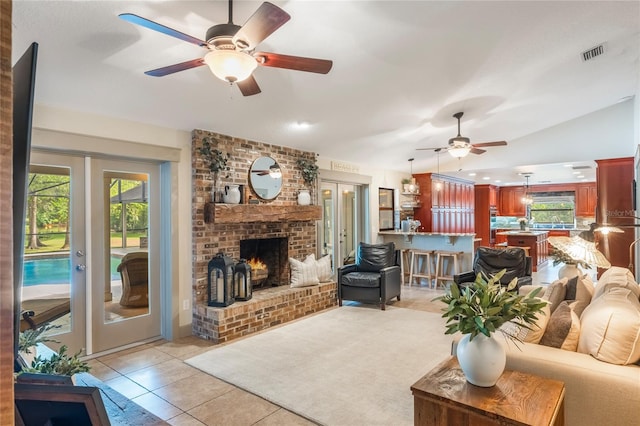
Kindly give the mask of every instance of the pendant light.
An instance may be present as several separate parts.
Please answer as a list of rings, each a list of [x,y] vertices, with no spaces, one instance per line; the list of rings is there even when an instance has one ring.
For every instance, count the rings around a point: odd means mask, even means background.
[[[410,164],[411,182],[408,186],[409,192],[413,194],[417,194],[419,191],[419,187],[417,183],[416,184],[416,180],[413,176],[412,164],[415,158],[411,158],[407,160],[411,163]]]
[[[526,181],[524,195],[521,200],[523,204],[527,205],[531,205],[533,202],[533,198],[530,196],[529,191],[529,179],[532,173],[526,173],[522,175],[524,175],[526,179]]]
[[[436,191],[438,191],[442,190],[442,183],[440,179],[440,175],[439,162],[441,148],[437,149],[436,148],[437,158],[437,179],[435,182],[435,187]]]

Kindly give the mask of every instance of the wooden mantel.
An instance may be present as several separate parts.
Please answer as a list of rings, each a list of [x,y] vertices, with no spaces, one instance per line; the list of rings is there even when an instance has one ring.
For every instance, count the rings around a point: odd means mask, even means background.
[[[311,205],[304,206],[300,205],[282,205],[260,204],[230,204],[212,203],[210,202],[205,204],[204,216],[206,223],[234,223],[257,222],[282,222],[305,221],[315,221],[322,219],[322,213],[321,206]]]

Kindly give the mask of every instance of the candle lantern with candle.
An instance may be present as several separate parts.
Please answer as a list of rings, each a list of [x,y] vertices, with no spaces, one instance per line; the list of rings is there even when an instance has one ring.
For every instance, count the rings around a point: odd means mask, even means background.
[[[234,303],[234,263],[232,259],[220,252],[208,262],[208,306],[221,307],[228,306]]]
[[[240,259],[234,268],[235,296],[236,300],[246,301],[252,299],[251,267],[246,261],[246,259]]]

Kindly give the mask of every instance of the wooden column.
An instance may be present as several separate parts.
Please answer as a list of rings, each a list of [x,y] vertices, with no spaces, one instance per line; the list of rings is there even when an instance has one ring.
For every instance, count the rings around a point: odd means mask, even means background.
[[[13,305],[13,273],[12,212],[12,120],[13,97],[12,82],[11,47],[12,43],[11,31],[12,2],[2,0],[0,4],[0,235],[2,235],[2,244],[0,244],[0,340],[2,344],[0,352],[0,424],[5,425],[14,424],[13,364],[14,360],[13,345],[13,328],[14,324]]]
[[[604,223],[614,225],[631,225],[635,223],[635,214],[632,191],[634,175],[634,160],[632,156],[618,159],[596,160],[597,166],[597,198],[596,219],[597,223]],[[596,232],[598,238],[597,246],[613,266],[630,267],[629,248],[635,237],[634,227],[624,228],[624,233],[612,233],[602,237]],[[635,270],[634,276],[638,276]]]

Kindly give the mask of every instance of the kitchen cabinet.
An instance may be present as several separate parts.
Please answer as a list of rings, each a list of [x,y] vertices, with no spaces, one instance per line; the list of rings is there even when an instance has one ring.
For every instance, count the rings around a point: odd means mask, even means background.
[[[592,183],[576,184],[575,199],[575,215],[579,217],[595,217],[597,202],[597,187],[595,182]]]
[[[524,186],[509,186],[507,187],[501,187],[499,193],[499,214],[502,216],[509,216],[522,217],[526,216],[526,207],[522,200],[525,193],[525,189]]]
[[[474,213],[475,217],[475,229],[476,237],[481,239],[480,245],[485,246],[492,246],[495,244],[495,240],[491,238],[491,217],[492,213],[495,213],[497,197],[497,188],[493,185],[475,185],[474,189],[475,207]]]
[[[420,231],[425,232],[448,233],[473,233],[475,225],[474,210],[474,186],[473,182],[433,173],[413,174],[421,190],[418,207],[414,209],[414,219],[419,220],[421,224]]]
[[[537,272],[542,267],[546,265],[548,261],[548,231],[509,231],[507,232],[498,233],[497,235],[506,236],[508,246],[525,247],[529,247],[529,255],[531,258],[533,272]]]

